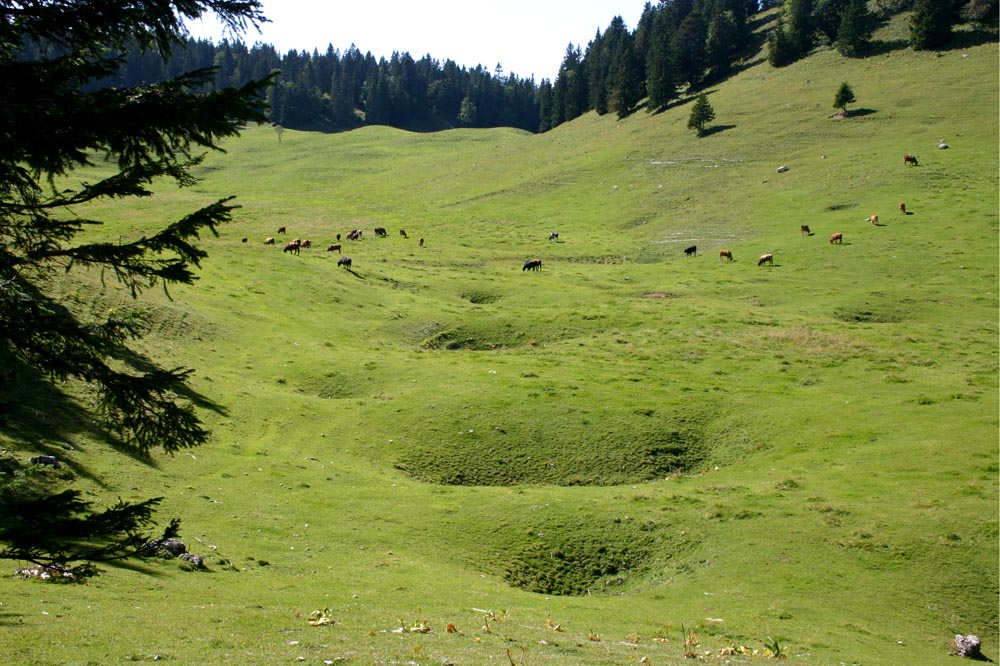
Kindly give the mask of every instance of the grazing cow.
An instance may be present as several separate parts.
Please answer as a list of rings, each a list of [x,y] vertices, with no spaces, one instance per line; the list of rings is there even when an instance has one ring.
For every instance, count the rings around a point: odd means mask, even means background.
[[[906,214],[906,206],[905,202],[901,202],[899,205],[899,212],[902,214]]]
[[[542,263],[542,259],[530,259],[526,260],[522,268],[522,271],[532,270],[536,271],[540,270]]]
[[[808,225],[801,225],[800,227],[800,231],[801,235],[812,235],[812,233]]]
[[[282,251],[285,252],[292,253],[296,255],[300,254],[301,242],[297,240],[292,241],[287,243]]]
[[[424,245],[424,239],[422,238],[420,238],[418,243],[419,247],[423,247]]]
[[[311,240],[307,239],[301,242],[301,247],[306,248],[311,248]]]
[[[284,226],[282,226],[277,229],[277,233],[280,234],[285,234],[286,232],[286,227]]]
[[[729,262],[733,261],[733,256],[731,251],[727,249],[719,250],[719,255],[720,261],[723,259],[727,259]]]
[[[275,245],[275,238],[273,237],[267,237],[264,242],[265,245]]]
[[[385,228],[380,227],[376,227],[374,230],[375,236],[378,238],[383,238],[387,237],[387,232]]]
[[[351,269],[352,265],[352,259],[347,256],[342,256],[338,261],[338,266],[343,267],[347,269]]]
[[[874,214],[865,220],[877,226],[879,223],[879,219],[877,214]]]
[[[759,267],[765,265],[763,264],[768,264],[773,267],[774,259],[773,254],[769,253],[768,254],[764,254],[760,256],[757,266]]]
[[[552,232],[551,234],[550,232],[549,240],[552,241],[558,241],[559,237],[559,236],[558,232]]]
[[[347,235],[347,239],[353,241],[360,240],[362,233],[362,229],[354,229]]]
[[[906,154],[903,159],[904,161],[904,165],[909,164],[916,166],[918,166],[918,161],[916,156],[911,154]]]
[[[61,464],[59,460],[56,456],[48,455],[41,455],[30,458],[29,461],[34,464],[50,466],[55,469],[61,468]]]
[[[843,240],[843,235],[840,231],[831,235],[829,242],[832,244],[836,243],[841,245]]]
[[[694,245],[689,247],[684,250],[685,256],[695,256],[697,253],[697,247],[698,246]]]
[[[400,229],[399,231],[399,235],[403,238],[408,238],[408,236],[405,230],[404,229]]]
[[[339,253],[342,253],[342,245],[338,243],[339,244],[332,244],[328,246],[327,251],[327,252],[331,252],[335,251]]]
[[[338,233],[336,235],[336,239],[339,243],[341,240],[341,235],[342,234]]]
[[[241,242],[245,244],[248,243],[248,237],[243,237],[241,240]]]

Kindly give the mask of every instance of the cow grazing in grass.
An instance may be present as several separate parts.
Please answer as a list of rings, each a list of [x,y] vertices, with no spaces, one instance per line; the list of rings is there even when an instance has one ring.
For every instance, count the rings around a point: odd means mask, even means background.
[[[809,226],[807,225],[801,225],[800,227],[800,231],[801,235],[812,235],[812,233]]]
[[[841,245],[843,240],[843,235],[840,231],[831,235],[829,242],[832,244],[836,243]]]
[[[241,242],[244,244],[248,243],[248,237],[242,237]]]
[[[757,266],[759,267],[767,264],[773,267],[774,261],[774,257],[772,253],[768,253],[760,256]]]
[[[284,226],[282,226],[277,229],[277,233],[280,234],[285,234],[286,232],[286,227]]]
[[[342,245],[338,243],[339,244],[332,244],[328,246],[327,251],[327,252],[331,252],[335,251],[339,253],[342,253]]]
[[[286,244],[283,250],[285,252],[292,253],[296,255],[300,254],[301,243],[302,242],[296,239]]]
[[[351,269],[352,265],[352,259],[347,256],[342,256],[338,261],[338,266],[343,267],[347,269]]]
[[[695,256],[697,253],[697,247],[698,246],[694,245],[685,249],[684,252],[685,256]]]
[[[731,251],[727,249],[719,250],[719,256],[720,260],[726,259],[731,262],[733,260],[733,256]]]
[[[275,245],[275,238],[273,237],[267,237],[264,242],[265,245]]]
[[[424,245],[424,238],[420,238],[418,242],[419,247],[423,247]]]
[[[387,232],[385,228],[379,227],[374,228],[374,233],[377,238],[383,238],[387,237]]]
[[[549,236],[549,240],[552,241],[557,241],[559,240],[559,236],[558,232],[551,232]]]
[[[360,240],[362,235],[362,229],[354,229],[347,235],[347,239],[353,241]]]
[[[877,214],[873,214],[865,221],[867,221],[877,226],[879,223],[879,219]]]
[[[905,202],[900,202],[899,207],[899,212],[902,214],[906,214],[906,206]]]
[[[405,230],[404,229],[400,229],[399,231],[399,235],[403,238],[408,238],[408,236]]]
[[[311,248],[311,240],[307,239],[301,242],[301,247],[304,248]]]
[[[56,456],[50,455],[41,455],[30,458],[29,462],[33,464],[49,466],[55,469],[61,468],[60,460]]]
[[[536,271],[540,270],[542,263],[542,259],[530,259],[526,260],[522,268],[522,271],[532,270]]]
[[[916,156],[911,154],[906,154],[903,159],[904,165],[911,164],[918,167],[918,161]]]

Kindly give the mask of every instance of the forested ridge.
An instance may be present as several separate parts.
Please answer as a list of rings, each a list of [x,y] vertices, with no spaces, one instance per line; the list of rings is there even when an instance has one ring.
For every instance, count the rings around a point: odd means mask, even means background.
[[[439,60],[428,54],[416,59],[407,51],[378,59],[352,44],[345,52],[328,45],[325,51],[292,50],[282,55],[270,44],[225,40],[220,43],[190,38],[167,58],[138,48],[120,53],[123,65],[117,76],[100,84],[126,87],[173,78],[183,73],[204,68],[215,68],[209,88],[240,87],[277,69],[280,73],[267,94],[270,120],[278,126],[302,130],[339,131],[366,125],[386,125],[423,132],[448,128],[508,126],[541,133],[590,111],[626,116],[641,107],[650,112],[660,111],[680,96],[729,77],[749,53],[759,52],[753,36],[767,40],[770,64],[784,67],[820,45],[834,46],[846,57],[864,56],[871,48],[870,37],[880,21],[895,13],[913,10],[911,45],[917,48],[937,48],[948,42],[954,23],[993,17],[996,0],[834,0],[663,0],[646,4],[637,26],[631,31],[617,15],[604,31],[599,30],[585,48],[569,43],[555,81],[522,78],[498,64],[492,69],[479,65],[469,69],[450,59]],[[764,26],[755,23],[761,12],[781,4],[783,9]],[[26,45],[27,59],[42,58],[38,45]]]

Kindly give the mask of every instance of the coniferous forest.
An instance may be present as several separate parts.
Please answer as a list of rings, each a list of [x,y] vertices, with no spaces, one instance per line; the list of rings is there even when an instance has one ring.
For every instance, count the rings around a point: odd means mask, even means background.
[[[995,14],[996,0],[877,0],[872,7],[864,0],[663,0],[646,4],[636,28],[631,30],[616,16],[604,31],[599,30],[585,48],[569,43],[554,83],[504,72],[502,66],[466,68],[449,59],[441,61],[428,54],[416,59],[407,51],[378,59],[352,45],[344,52],[329,45],[324,52],[292,50],[281,55],[270,44],[190,39],[166,60],[154,53],[137,48],[121,53],[123,66],[115,79],[99,83],[123,87],[164,80],[198,69],[214,68],[213,88],[239,87],[276,71],[280,73],[266,95],[271,123],[292,129],[340,132],[365,125],[386,125],[420,132],[460,127],[513,127],[541,133],[592,110],[624,117],[641,109],[653,113],[664,109],[680,96],[691,94],[734,73],[747,54],[758,52],[753,38],[767,39],[770,64],[779,68],[803,57],[815,46],[830,45],[847,57],[863,57],[870,48],[869,38],[880,22],[894,13],[915,10],[911,44],[914,48],[935,48],[948,39],[954,23],[980,20]],[[771,15],[765,31],[755,21],[761,11],[783,4],[778,17]],[[26,59],[39,58],[38,45],[25,45]]]

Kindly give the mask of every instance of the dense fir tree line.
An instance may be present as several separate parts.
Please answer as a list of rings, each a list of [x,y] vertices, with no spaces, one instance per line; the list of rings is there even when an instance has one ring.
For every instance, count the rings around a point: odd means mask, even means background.
[[[780,67],[802,58],[818,43],[829,44],[848,57],[863,57],[870,49],[871,36],[882,16],[912,9],[911,44],[914,48],[937,48],[949,42],[953,25],[961,20],[982,20],[996,13],[997,0],[876,0],[873,6],[868,0],[660,0],[646,3],[636,29],[630,32],[620,17],[614,17],[604,32],[598,30],[585,49],[569,43],[555,81],[527,79],[504,73],[499,64],[492,71],[480,65],[470,69],[426,55],[417,60],[405,52],[378,59],[353,45],[343,52],[330,46],[325,50],[278,52],[271,45],[258,43],[250,47],[239,41],[212,42],[190,38],[167,58],[135,48],[123,53],[124,64],[118,75],[101,83],[124,87],[165,80],[193,70],[216,68],[206,90],[238,87],[280,71],[266,97],[271,121],[286,128],[331,131],[381,124],[414,130],[508,126],[541,133],[590,111],[622,117],[634,112],[644,100],[647,112],[661,111],[682,94],[691,94],[732,74],[736,64],[753,48],[751,19],[762,10],[782,5],[782,10],[767,36],[769,62]],[[26,60],[39,55],[28,50]]]

